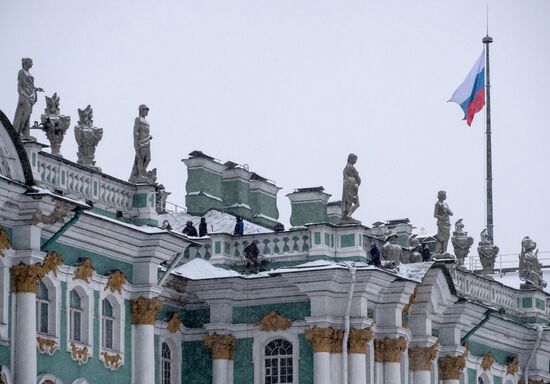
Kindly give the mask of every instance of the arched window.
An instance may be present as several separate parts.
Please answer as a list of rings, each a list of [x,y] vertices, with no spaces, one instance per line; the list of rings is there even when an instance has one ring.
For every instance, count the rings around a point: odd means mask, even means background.
[[[102,309],[102,327],[103,325],[102,334],[102,347],[106,349],[113,350],[114,330],[114,320],[113,307],[108,299],[104,299]]]
[[[73,289],[70,293],[70,340],[80,342],[82,341],[82,301],[80,295]]]
[[[161,384],[171,384],[172,369],[171,362],[171,356],[172,354],[169,346],[165,341],[161,345],[161,380],[162,380]]]
[[[48,289],[45,284],[40,280],[37,285],[36,308],[36,330],[41,333],[48,334],[49,330],[49,305],[50,303],[48,293]]]
[[[265,346],[265,384],[276,384],[283,383],[290,384],[294,383],[293,378],[293,359],[292,344],[286,340],[282,339],[275,339]]]

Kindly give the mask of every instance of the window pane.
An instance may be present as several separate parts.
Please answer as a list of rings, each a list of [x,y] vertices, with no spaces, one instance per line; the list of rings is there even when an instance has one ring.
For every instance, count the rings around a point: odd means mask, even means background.
[[[74,290],[72,290],[70,294],[70,307],[73,308],[77,309],[81,309],[81,299],[77,292]]]
[[[264,353],[265,357],[264,361],[265,369],[265,373],[264,380],[266,384],[277,384],[281,383],[288,384],[293,384],[293,377],[292,344],[286,340],[282,339],[276,339],[265,346]]]
[[[111,349],[113,349],[113,320],[111,319],[104,319],[104,324],[103,335],[104,345],[103,343],[104,348]]]
[[[113,317],[113,308],[111,304],[108,299],[104,299],[103,302],[103,315],[106,316]]]
[[[71,323],[72,327],[71,332],[71,339],[75,341],[81,341],[81,313],[78,311],[71,311],[71,318],[72,316]]]
[[[49,307],[48,303],[46,303],[42,302],[41,304],[40,302],[40,315],[39,332],[46,333],[48,333],[48,307]]]
[[[39,299],[48,300],[48,290],[44,283],[41,281],[38,282],[37,297]]]

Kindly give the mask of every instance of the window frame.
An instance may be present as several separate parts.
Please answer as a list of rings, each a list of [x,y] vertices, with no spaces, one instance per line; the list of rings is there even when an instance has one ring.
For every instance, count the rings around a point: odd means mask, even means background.
[[[283,368],[288,368],[288,366],[284,367],[283,361],[290,359],[290,366],[293,372],[290,372],[291,382],[285,381],[285,383],[292,384],[297,384],[294,380],[294,366],[293,351],[294,347],[292,343],[284,338],[275,338],[268,343],[264,346],[263,361],[263,366],[264,368],[262,373],[264,382],[272,381],[267,378],[277,378],[277,383],[283,383],[282,378],[284,376],[288,376],[288,372],[285,374],[282,372]],[[267,350],[270,345],[278,341],[282,341],[282,343],[286,343],[291,349],[290,353],[286,352],[285,354],[274,354],[268,355]],[[276,363],[276,367],[271,364],[274,360]],[[274,345],[274,348],[282,348],[282,346],[278,346]],[[276,368],[277,372],[275,373],[273,372],[273,368]],[[270,365],[269,368],[267,362],[270,361]],[[268,369],[270,369],[270,372],[268,376]],[[272,384],[271,382],[266,384]]]
[[[95,284],[92,283],[88,284],[86,282],[79,280],[68,281],[65,294],[66,326],[67,337],[66,340],[66,350],[70,352],[72,351],[71,344],[74,343],[77,348],[88,347],[88,356],[93,356],[93,345],[94,337],[93,333],[94,307],[94,290]],[[72,334],[73,320],[71,316],[71,292],[74,291],[79,295],[81,302],[81,339],[80,341],[72,339]]]
[[[112,370],[113,368],[106,364],[103,352],[110,356],[117,355],[121,356],[120,366],[124,365],[125,335],[125,322],[126,312],[125,300],[123,296],[116,293],[112,293],[103,289],[99,291],[99,301],[98,303],[100,320],[99,323],[99,358],[105,367]],[[112,314],[113,326],[112,330],[113,344],[111,349],[105,347],[104,340],[105,324],[103,312],[103,306],[104,300],[108,300],[112,307]],[[128,323],[126,326],[131,327]]]
[[[165,384],[163,376],[163,368],[162,347],[165,343],[169,348],[171,353],[170,358],[170,364],[171,372],[169,384],[181,384],[181,366],[182,360],[181,341],[181,336],[180,332],[170,333],[166,328],[158,330],[160,334],[158,348],[158,358],[160,362],[160,369],[158,370],[159,380],[159,384]]]
[[[50,318],[50,307],[49,290],[45,283],[41,280],[37,281],[36,302],[36,330],[37,334],[49,335],[51,326],[49,316]],[[45,297],[41,297],[41,287],[43,286],[45,290]],[[47,321],[46,322],[44,331],[43,329],[43,320]],[[45,318],[43,317],[44,308],[46,313]]]
[[[299,330],[292,327],[284,331],[268,332],[257,330],[253,334],[254,339],[253,346],[254,375],[254,384],[265,384],[265,347],[271,342],[277,339],[284,339],[292,345],[292,383],[295,384],[300,382],[299,373],[299,359],[300,347]]]

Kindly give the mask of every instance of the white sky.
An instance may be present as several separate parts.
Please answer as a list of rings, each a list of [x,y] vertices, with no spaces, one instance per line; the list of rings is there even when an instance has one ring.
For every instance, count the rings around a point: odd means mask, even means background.
[[[97,166],[117,177],[127,180],[133,164],[132,128],[138,105],[145,102],[151,109],[148,117],[153,136],[151,167],[158,167],[158,179],[173,193],[168,200],[184,205],[186,170],[180,160],[195,148],[224,161],[230,160],[244,164],[283,188],[279,195],[280,218],[288,228],[290,204],[285,195],[295,188],[322,185],[336,199],[340,199],[342,171],[349,151],[359,155],[357,166],[363,181],[360,191],[362,205],[355,215],[365,224],[408,216],[418,229],[424,227],[429,234],[436,231],[433,207],[438,189],[446,189],[450,207],[477,241],[485,222],[485,145],[484,112],[477,115],[471,128],[464,123],[459,105],[446,102],[479,56],[486,27],[486,1],[364,1],[291,0],[247,1],[134,1],[0,1],[0,109],[12,120],[17,102],[16,79],[22,57],[33,57],[35,85],[61,97],[61,112],[71,116],[72,123],[61,150],[66,158],[76,161],[77,149],[73,129],[78,119],[77,109],[92,104],[95,125],[105,130],[96,153]],[[550,1],[490,1],[491,59],[495,238],[503,253],[519,253],[521,239],[529,234],[543,251],[550,250],[550,202],[548,198],[550,151],[548,113],[550,81]],[[42,93],[32,115],[37,121],[46,104]],[[41,132],[32,131],[42,142],[48,143]]]

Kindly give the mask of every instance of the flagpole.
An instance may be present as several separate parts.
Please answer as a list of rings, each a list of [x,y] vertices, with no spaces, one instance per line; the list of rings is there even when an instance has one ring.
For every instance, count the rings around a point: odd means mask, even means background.
[[[486,172],[487,216],[487,222],[486,227],[490,240],[494,245],[493,218],[493,201],[492,180],[493,182],[492,173],[492,160],[491,137],[491,120],[490,97],[490,77],[489,54],[489,44],[493,42],[493,39],[487,34],[482,40],[483,44],[485,44],[486,67],[486,168],[487,166]]]

